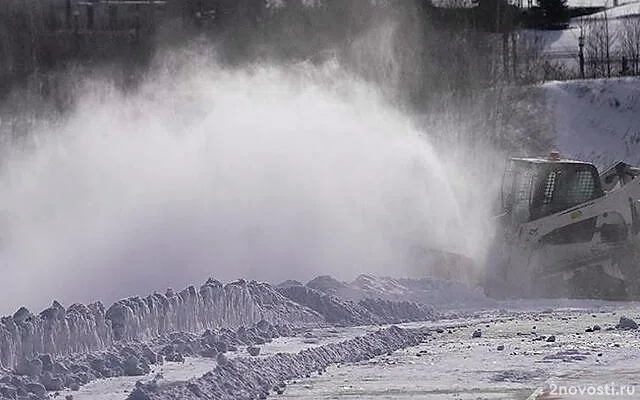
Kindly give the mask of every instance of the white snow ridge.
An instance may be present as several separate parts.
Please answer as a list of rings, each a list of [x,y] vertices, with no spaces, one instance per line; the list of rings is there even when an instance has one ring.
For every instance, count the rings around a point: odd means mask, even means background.
[[[107,310],[99,303],[88,305],[74,304],[66,310],[56,302],[38,315],[33,315],[25,308],[21,308],[11,317],[3,317],[0,326],[0,367],[12,369],[19,367],[24,360],[46,353],[55,356],[87,352],[105,349],[117,341],[145,340],[167,333],[180,331],[189,332],[200,332],[218,326],[235,327],[254,324],[263,319],[274,323],[285,320],[301,323],[321,323],[323,319],[319,315],[287,299],[268,285],[241,280],[224,285],[210,278],[198,291],[193,285],[176,294],[170,290],[165,294],[155,293],[144,298],[133,297],[116,302]]]

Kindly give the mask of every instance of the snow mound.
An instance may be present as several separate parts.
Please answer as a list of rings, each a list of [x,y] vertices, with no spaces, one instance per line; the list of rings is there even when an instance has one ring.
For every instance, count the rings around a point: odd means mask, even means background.
[[[331,364],[363,361],[404,348],[417,345],[426,337],[417,330],[408,330],[393,326],[392,327],[339,343],[330,344],[303,350],[296,354],[279,353],[273,356],[258,359],[245,357],[228,360],[200,378],[184,382],[164,383],[158,380],[145,383],[139,382],[127,400],[202,399],[249,399],[266,398],[270,392],[281,393],[286,389],[286,381],[296,378],[308,376],[315,372],[321,373]]]
[[[341,288],[346,287],[346,284],[328,275],[321,275],[309,281],[306,285],[320,291],[332,290]]]
[[[393,301],[381,299],[367,298],[358,302],[359,306],[363,307],[380,319],[380,323],[401,323],[413,321],[424,321],[436,319],[438,316],[432,307],[416,303],[405,301]]]
[[[405,302],[429,305],[435,307],[447,308],[472,304],[476,306],[480,304],[489,304],[493,301],[486,298],[482,289],[473,287],[459,282],[431,279],[413,279],[405,278],[399,279],[388,277],[377,277],[369,275],[360,275],[352,283],[340,282],[328,276],[321,276],[309,282],[306,286],[327,295],[357,302],[367,299],[381,299],[393,302]],[[307,304],[302,303],[317,311],[321,312]]]
[[[287,280],[283,282],[277,285],[276,284],[276,288],[281,288],[293,286],[303,286],[303,283],[299,281],[295,280]]]
[[[582,361],[588,358],[591,352],[580,349],[568,349],[566,350],[559,351],[553,354],[548,355],[543,358],[542,362],[549,362],[558,361],[567,362]]]
[[[49,354],[53,356],[62,356],[77,353],[87,353],[108,348],[117,342],[125,342],[147,340],[167,333],[179,331],[197,333],[218,327],[236,328],[242,326],[249,326],[263,320],[273,323],[288,323],[320,325],[324,323],[323,317],[311,310],[288,299],[268,284],[241,280],[224,285],[218,281],[210,279],[198,289],[191,286],[178,293],[168,290],[166,294],[155,293],[144,298],[133,297],[117,301],[107,311],[101,303],[87,305],[75,304],[66,309],[56,302],[37,316],[25,308],[20,308],[14,315],[0,319],[0,368],[19,369],[28,360],[37,358],[39,354]]]
[[[534,371],[524,370],[504,370],[506,371],[501,371],[495,374],[491,379],[494,382],[524,382],[539,378],[544,376],[542,371],[538,370]]]
[[[88,305],[75,304],[66,309],[55,301],[52,306],[42,311],[39,315],[35,315],[25,308],[21,308],[12,316],[0,318],[0,367],[9,369],[22,368],[27,359],[34,358],[40,353],[62,355],[99,350],[112,345],[114,340],[111,322],[107,317],[103,306],[100,302]]]
[[[341,326],[356,325],[366,325],[386,323],[398,323],[412,321],[422,321],[434,319],[436,315],[432,307],[405,301],[394,301],[378,298],[369,298],[358,301],[349,300],[326,294],[307,286],[292,286],[277,289],[292,300],[309,308],[322,315],[328,323]]]
[[[362,325],[374,323],[376,317],[367,310],[348,300],[344,300],[337,297],[328,295],[306,286],[290,286],[290,287],[278,289],[281,293],[297,303],[304,305],[322,315],[328,323],[338,325]]]
[[[375,296],[401,296],[405,293],[407,288],[400,284],[396,280],[386,277],[379,278],[379,279],[372,276],[363,274],[359,276],[352,282],[352,286],[361,290],[368,294],[372,294]]]
[[[319,276],[307,282],[305,286],[313,289],[319,292],[332,296],[338,297],[343,299],[356,301],[368,297],[362,293],[361,289],[351,283],[339,281],[331,276],[323,275],[324,276]],[[374,294],[371,297],[379,298],[379,294]]]

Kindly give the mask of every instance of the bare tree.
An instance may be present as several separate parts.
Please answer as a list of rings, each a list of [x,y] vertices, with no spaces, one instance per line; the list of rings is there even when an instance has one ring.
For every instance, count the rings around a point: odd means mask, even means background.
[[[631,17],[623,20],[622,25],[622,29],[620,35],[620,41],[621,53],[627,62],[627,66],[623,66],[623,72],[635,75],[640,74],[640,17]]]
[[[581,21],[584,32],[585,43],[584,47],[585,65],[586,74],[594,78],[603,77],[607,75],[607,57],[610,57],[610,50],[612,46],[612,40],[607,26],[608,22],[604,19],[600,18],[587,18]]]
[[[545,62],[545,58],[543,54],[546,44],[544,37],[540,34],[530,31],[526,31],[519,35],[517,42],[517,49],[519,56],[518,75],[517,79],[522,83],[527,84],[538,82],[543,79],[543,70]]]
[[[620,26],[620,29],[613,29],[610,21],[605,14],[604,18],[596,17],[584,18],[579,21],[579,25],[584,38],[584,48],[585,70],[586,76],[594,78],[624,74],[629,65],[629,61],[637,60],[640,47],[640,24],[635,17],[625,20],[615,20],[616,25]]]

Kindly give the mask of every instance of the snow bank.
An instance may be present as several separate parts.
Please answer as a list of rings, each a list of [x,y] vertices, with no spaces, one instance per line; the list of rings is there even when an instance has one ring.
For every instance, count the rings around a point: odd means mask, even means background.
[[[166,294],[156,293],[145,298],[133,297],[116,302],[106,312],[101,302],[88,305],[75,304],[66,309],[56,302],[38,315],[34,315],[25,308],[20,309],[12,316],[0,319],[0,368],[21,370],[40,354],[55,356],[89,352],[105,349],[119,341],[147,340],[163,334],[177,331],[190,332],[201,332],[209,328],[249,326],[263,320],[273,323],[292,322],[299,324],[323,324],[323,318],[316,313],[288,299],[266,284],[241,280],[224,285],[210,278],[198,291],[193,285],[178,293],[168,290]]]
[[[417,345],[425,338],[425,334],[415,330],[408,330],[393,326],[392,327],[339,343],[330,344],[303,350],[296,354],[287,354],[281,353],[265,358],[238,358],[231,360],[221,359],[218,366],[212,371],[200,378],[185,382],[166,383],[155,379],[147,383],[138,383],[127,400],[202,399],[265,399],[270,392],[282,393],[285,389],[287,380],[310,375],[315,372],[322,373],[330,364],[363,361],[404,348]]]
[[[405,301],[393,301],[377,298],[369,298],[359,301],[358,305],[364,308],[379,318],[380,322],[389,323],[400,323],[412,321],[423,321],[438,319],[438,314],[434,311],[432,307],[421,304]]]
[[[282,286],[277,290],[294,301],[315,311],[324,317],[326,321],[332,324],[343,326],[356,325],[367,325],[385,323],[398,323],[412,321],[423,321],[435,319],[436,314],[431,306],[405,301],[392,301],[380,298],[364,298],[358,301],[347,300],[331,295],[326,294],[307,286],[295,285]]]
[[[254,324],[263,319],[270,322],[322,323],[322,317],[288,299],[267,284],[241,280],[224,285],[210,278],[198,291],[192,285],[178,294],[169,291],[164,295],[156,293],[143,299],[135,297],[119,301],[108,310],[107,316],[112,322],[115,340],[124,340],[149,339],[164,333],[177,331],[192,332],[200,332],[206,329],[222,326],[233,328]]]
[[[406,301],[432,305],[436,307],[450,307],[454,305],[460,305],[471,304],[476,305],[492,303],[485,295],[483,289],[460,282],[434,279],[411,279],[407,278],[399,279],[388,277],[372,277],[368,275],[361,275],[352,282],[351,286],[360,290],[366,298],[380,298],[395,301]]]
[[[342,300],[336,297],[327,295],[305,286],[290,286],[292,287],[278,289],[279,291],[294,301],[304,305],[323,315],[327,322],[338,325],[362,325],[374,323],[375,317],[365,309],[351,302]]]
[[[416,279],[404,278],[400,279],[389,277],[379,277],[368,275],[361,275],[349,283],[339,281],[329,276],[319,276],[308,282],[305,286],[325,294],[356,302],[360,302],[367,299],[381,299],[396,302],[405,302],[429,305],[440,308],[450,308],[454,306],[489,304],[494,302],[486,297],[482,289],[458,282],[432,279]],[[293,290],[288,288],[297,286],[291,283],[282,283],[279,290],[284,289],[289,292]],[[306,305],[322,314],[320,310],[307,304]],[[403,314],[399,314],[401,319]]]
[[[111,323],[107,318],[103,305],[98,303],[88,305],[74,304],[65,310],[59,303],[54,302],[52,306],[44,310],[38,315],[33,315],[24,307],[19,309],[14,315],[0,319],[0,368],[17,369],[24,369],[26,359],[34,357],[39,353],[45,353],[59,355],[65,355],[73,353],[94,351],[110,346],[113,342]]]

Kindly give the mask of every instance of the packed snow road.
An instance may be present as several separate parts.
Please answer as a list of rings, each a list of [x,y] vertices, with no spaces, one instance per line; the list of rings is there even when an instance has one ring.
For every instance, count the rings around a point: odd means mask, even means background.
[[[617,329],[621,315],[637,317],[640,313],[640,308],[636,306],[621,308],[611,305],[594,309],[570,309],[523,312],[494,311],[459,320],[441,321],[431,324],[433,335],[426,343],[366,362],[349,365],[331,366],[325,375],[300,380],[290,385],[283,397],[289,399],[339,399],[360,398],[393,399],[424,398],[435,399],[602,399],[640,396],[640,335],[637,329]]]
[[[526,309],[520,304],[513,304],[507,309],[484,311],[432,322],[399,325],[406,329],[424,327],[430,335],[416,345],[358,362],[332,364],[323,371],[302,378],[288,380],[282,393],[271,393],[276,399],[401,399],[418,398],[441,399],[586,399],[633,398],[640,394],[640,332],[624,319],[620,326],[622,315],[638,320],[640,316],[640,305],[633,303],[585,303],[581,307],[545,309],[541,307]],[[313,330],[302,336],[276,339],[262,347],[260,358],[265,359],[279,352],[296,353],[304,349],[343,342],[379,330],[379,325],[350,328],[328,328]],[[90,383],[74,394],[74,399],[124,399],[133,388],[138,378],[117,378]],[[189,358],[184,364],[167,363],[162,367],[163,383],[187,380],[200,376],[216,367],[216,360]]]

